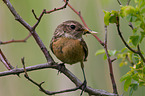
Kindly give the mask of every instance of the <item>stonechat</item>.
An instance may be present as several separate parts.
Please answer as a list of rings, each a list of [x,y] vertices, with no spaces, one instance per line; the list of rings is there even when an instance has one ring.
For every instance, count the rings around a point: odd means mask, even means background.
[[[84,64],[83,62],[87,60],[88,52],[88,48],[86,44],[86,43],[82,37],[82,35],[89,33],[91,33],[92,32],[83,26],[83,25],[76,21],[72,20],[67,20],[69,21],[66,21],[59,25],[58,26],[55,31],[51,41],[50,47],[52,51],[57,58],[64,63],[70,64],[70,65],[74,64],[78,62],[80,62],[84,78],[84,82],[83,83],[84,87],[82,87],[82,89],[81,96],[86,87],[86,82],[87,84],[84,70]]]

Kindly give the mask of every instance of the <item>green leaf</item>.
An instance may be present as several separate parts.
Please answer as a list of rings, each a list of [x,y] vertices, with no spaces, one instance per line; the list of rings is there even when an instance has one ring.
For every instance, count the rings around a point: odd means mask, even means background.
[[[134,22],[138,19],[137,18],[136,16],[132,16],[130,22]]]
[[[136,46],[139,44],[140,40],[140,36],[138,35],[134,36],[130,36],[130,40],[131,40],[133,45]]]
[[[132,78],[130,77],[128,78],[127,78],[124,84],[124,90],[127,91],[131,84],[131,82]]]
[[[122,48],[121,52],[123,52],[128,48],[125,47],[123,48]]]
[[[119,52],[116,50],[110,50],[109,53],[110,56],[113,56],[117,54]]]
[[[116,17],[118,17],[118,11],[116,11],[112,10],[111,13],[111,15],[109,19],[109,23],[117,23],[117,21]]]
[[[133,56],[134,61],[135,59],[135,63],[138,63],[140,58],[138,55],[139,54],[134,53]]]
[[[138,88],[138,85],[140,85],[136,82],[133,83],[129,86],[132,87],[135,92]]]
[[[123,6],[120,11],[120,15],[123,17],[124,17],[130,14],[134,14],[135,10],[135,8],[131,6]]]
[[[104,58],[105,61],[107,59],[107,55],[105,53]]]
[[[131,72],[129,72],[127,73],[121,77],[120,82],[124,81],[125,80],[126,80],[131,77]]]
[[[109,23],[117,23],[117,21],[116,16],[111,16],[109,19]]]
[[[135,81],[139,81],[138,73],[135,73],[132,77]]]
[[[139,61],[136,65],[136,69],[137,69],[139,69],[143,67],[143,63]],[[141,72],[142,74],[142,69]],[[139,71],[140,70],[138,70],[138,71]]]
[[[129,96],[132,96],[134,90],[135,92],[138,88],[138,84],[139,85],[136,81],[134,84],[133,82],[130,86],[131,88],[130,89]]]
[[[124,64],[124,62],[121,62],[119,65],[121,68]]]
[[[133,33],[136,33],[138,29],[136,28],[134,28],[133,31]]]
[[[145,86],[145,82],[139,82],[140,87],[141,86]]]
[[[97,52],[95,54],[96,56],[102,54],[106,53],[105,52],[105,50],[103,49],[99,49],[101,50],[97,50]]]
[[[131,14],[130,14],[126,16],[126,20],[130,22],[132,22],[132,18],[131,20],[132,16]]]
[[[105,15],[104,18],[104,22],[107,27],[109,25],[109,21],[111,13],[107,11],[104,11]]]

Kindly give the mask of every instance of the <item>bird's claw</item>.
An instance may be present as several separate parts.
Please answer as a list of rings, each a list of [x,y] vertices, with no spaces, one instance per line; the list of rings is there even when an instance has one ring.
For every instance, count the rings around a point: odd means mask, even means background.
[[[80,96],[82,96],[82,95],[85,90],[87,85],[87,81],[85,79],[84,82],[80,85],[82,86],[80,86],[82,90]]]

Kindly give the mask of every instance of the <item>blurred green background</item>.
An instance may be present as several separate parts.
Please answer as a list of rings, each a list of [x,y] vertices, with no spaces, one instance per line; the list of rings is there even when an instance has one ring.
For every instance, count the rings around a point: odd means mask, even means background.
[[[88,60],[85,64],[85,70],[87,81],[89,86],[96,89],[102,89],[112,93],[112,87],[110,79],[108,65],[107,61],[103,59],[103,55],[95,56],[95,52],[99,49],[102,49],[102,47],[94,37],[90,35],[86,36],[88,37],[84,36],[84,38],[87,43],[89,49],[89,53]],[[70,0],[70,4],[76,9],[80,11],[90,29],[98,32],[98,37],[102,40],[104,40],[104,31],[103,10],[109,10],[107,11],[115,10],[119,10],[119,5],[117,0]],[[14,43],[6,45],[0,45],[0,47],[4,53],[11,64],[15,67],[22,68],[21,59],[23,57],[25,57],[26,66],[32,66],[38,64],[44,63],[46,62],[45,58],[40,50],[40,49],[33,38],[34,37],[30,37],[26,43]],[[21,73],[20,78],[16,76],[10,76],[0,77],[0,96],[46,96],[45,94],[39,91],[37,87],[28,81],[24,77]],[[39,35],[41,39],[50,52],[49,46],[52,35],[57,25],[58,25],[64,21],[69,20],[76,20],[80,22],[80,18],[68,7],[66,9],[59,11],[46,15],[44,15],[39,25],[36,30]],[[33,8],[38,17],[40,13],[41,13],[43,9],[51,10],[51,9],[59,7],[65,3],[61,0],[20,0],[10,0],[12,4],[21,17],[32,26],[34,25],[36,21],[31,11]],[[26,37],[29,33],[21,24],[16,21],[2,0],[0,2],[0,41],[7,41],[13,39],[22,39]],[[70,88],[74,88],[75,86],[67,77],[62,74],[57,75],[57,71],[50,69],[45,69],[37,71],[29,72],[29,76],[35,80],[35,81],[39,82],[46,81],[43,85],[45,88],[51,91],[55,91]],[[124,96],[128,96],[128,92],[123,92],[123,81],[122,83],[119,81],[121,76],[125,74],[129,70],[129,65],[121,67],[119,65],[120,60],[116,60],[113,64],[115,78],[117,85],[118,90],[120,95],[124,93]],[[108,28],[108,48],[113,50],[114,49],[119,50],[124,47],[123,43],[121,42],[114,25],[110,25]],[[76,64],[72,66],[68,65],[65,66],[69,69],[83,82],[83,77],[81,69],[80,64]],[[121,25],[121,29],[125,38],[127,39],[127,36],[131,35],[130,29],[128,26],[128,22],[122,19]],[[81,90],[78,91],[55,95],[56,96],[79,96]],[[144,93],[145,88],[141,87],[132,96],[144,96],[145,92]],[[7,70],[0,61],[0,72]],[[125,5],[127,0],[121,0]],[[52,55],[56,61],[61,62],[56,59],[54,55]],[[88,96],[88,94],[84,93],[83,96]],[[141,48],[145,48],[142,45]]]

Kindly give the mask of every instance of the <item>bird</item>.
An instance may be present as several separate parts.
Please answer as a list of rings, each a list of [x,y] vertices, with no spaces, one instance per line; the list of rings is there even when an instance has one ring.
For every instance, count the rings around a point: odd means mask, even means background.
[[[81,68],[83,73],[84,81],[83,83],[84,87],[82,89],[81,96],[84,90],[85,90],[86,86],[87,83],[85,74],[84,69],[84,61],[87,61],[88,53],[88,49],[87,45],[82,36],[86,34],[88,34],[93,33],[93,32],[85,27],[80,23],[74,20],[68,20],[64,22],[57,26],[57,27],[54,33],[50,43],[50,48],[53,53],[58,59],[64,63],[72,65],[76,63],[80,62]]]

